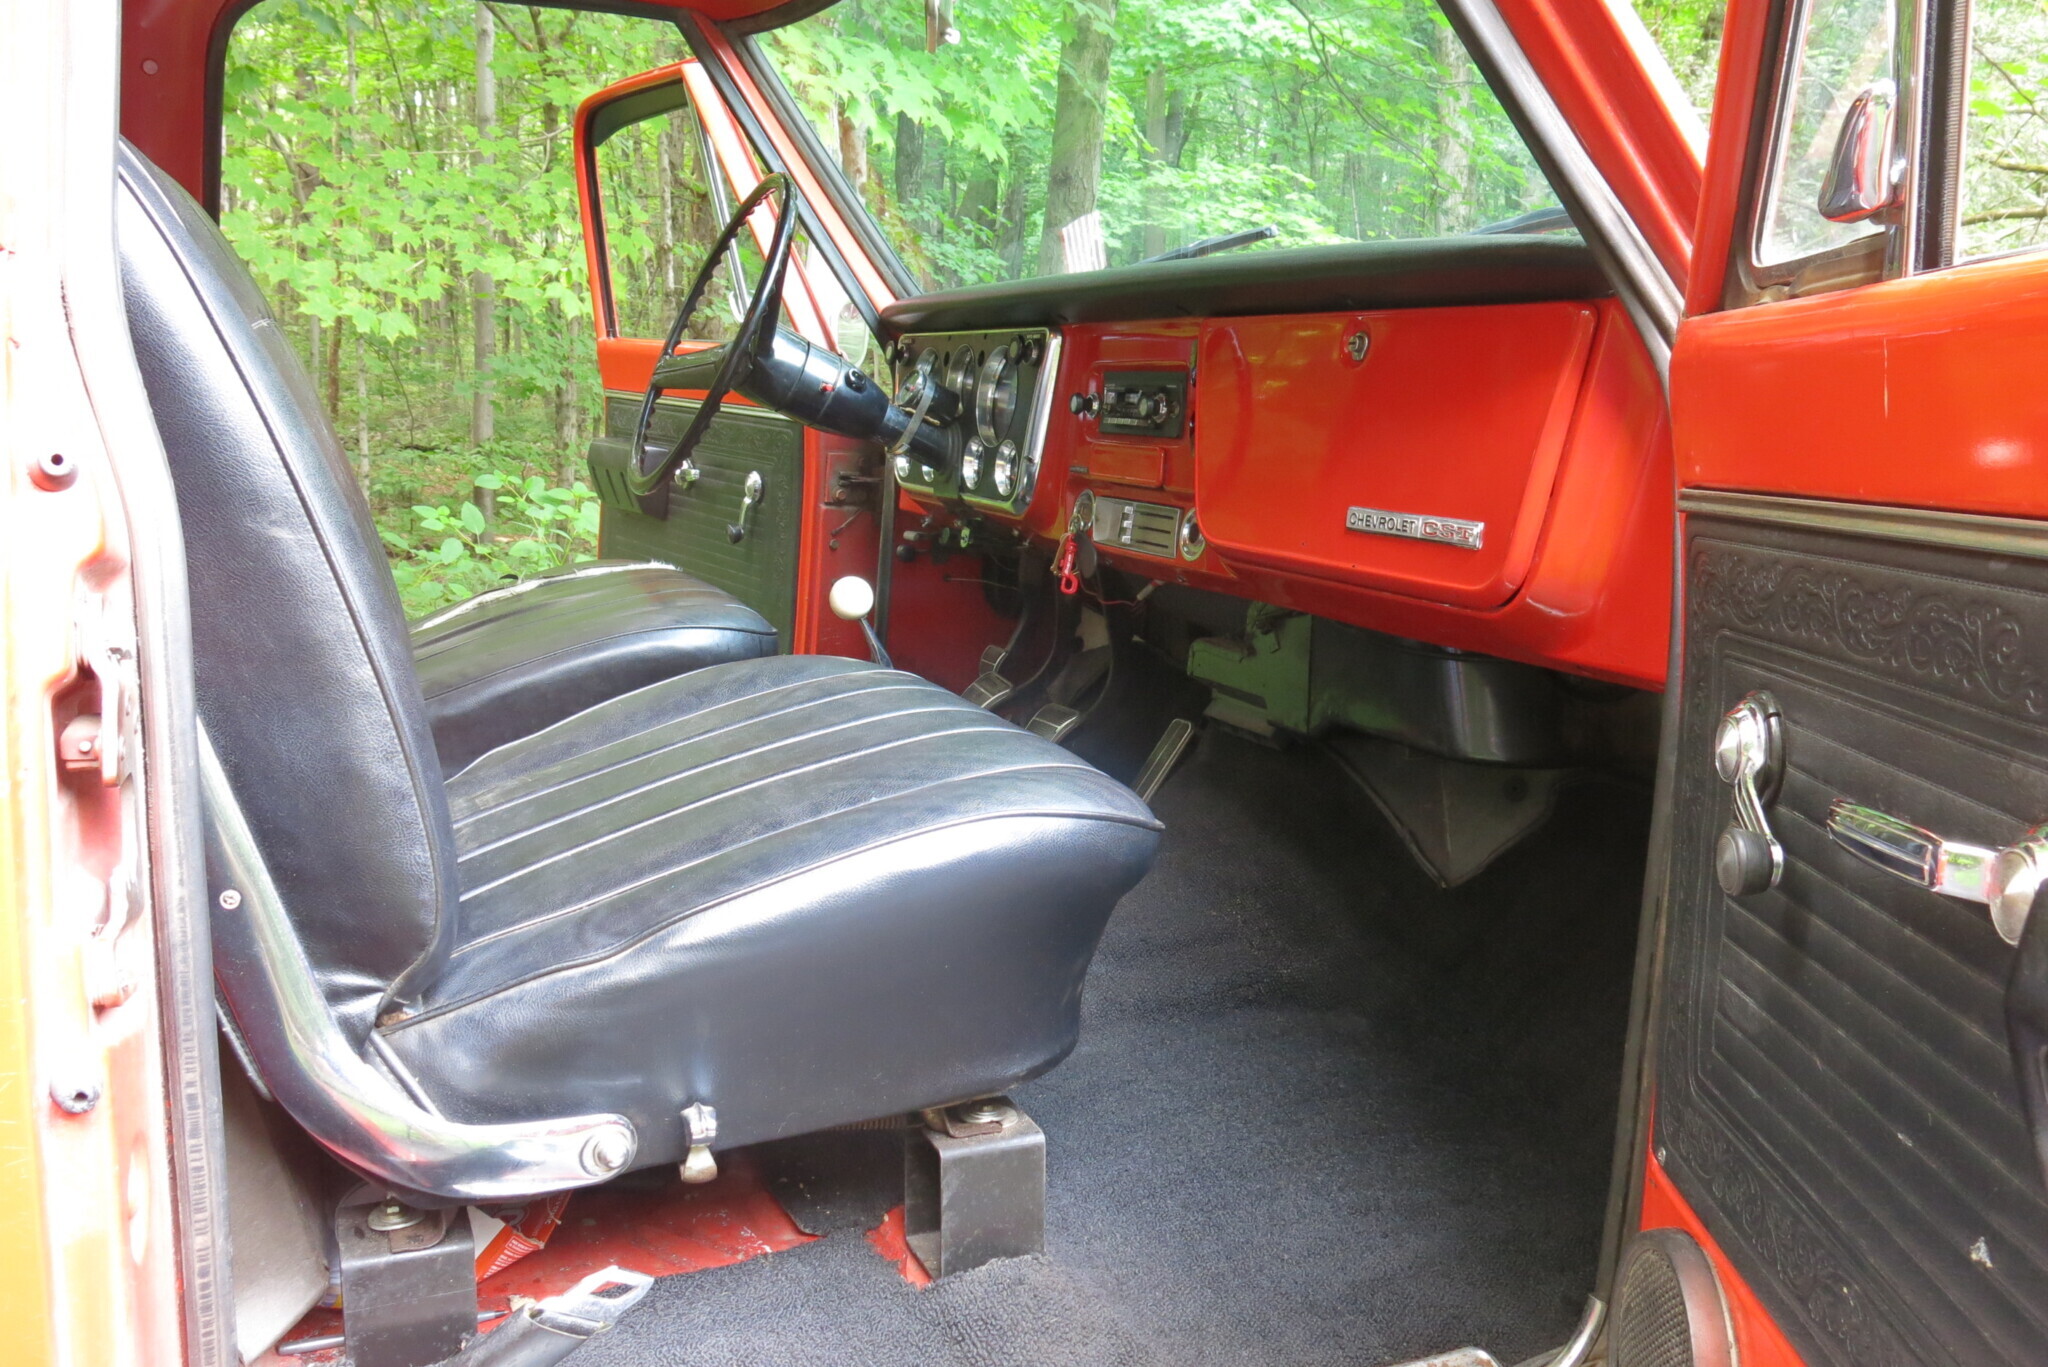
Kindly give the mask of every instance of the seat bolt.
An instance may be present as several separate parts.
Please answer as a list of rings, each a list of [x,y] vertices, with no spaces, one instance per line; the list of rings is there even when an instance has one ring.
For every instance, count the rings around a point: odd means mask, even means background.
[[[407,1206],[394,1198],[390,1198],[373,1210],[367,1218],[367,1226],[374,1232],[388,1233],[410,1228],[420,1223],[424,1218],[423,1212]]]
[[[999,1099],[985,1099],[964,1104],[955,1113],[961,1121],[971,1124],[994,1124],[1007,1123],[1014,1115],[1013,1108]]]
[[[614,1129],[606,1129],[591,1136],[584,1148],[582,1159],[585,1170],[596,1176],[609,1176],[621,1170],[630,1159],[630,1145],[625,1135]]]

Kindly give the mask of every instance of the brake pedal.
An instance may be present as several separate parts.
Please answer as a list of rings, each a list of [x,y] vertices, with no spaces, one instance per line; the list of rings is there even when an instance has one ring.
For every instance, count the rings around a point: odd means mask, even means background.
[[[1149,803],[1184,754],[1194,734],[1194,723],[1184,718],[1176,718],[1168,723],[1132,784],[1133,789],[1141,800]]]

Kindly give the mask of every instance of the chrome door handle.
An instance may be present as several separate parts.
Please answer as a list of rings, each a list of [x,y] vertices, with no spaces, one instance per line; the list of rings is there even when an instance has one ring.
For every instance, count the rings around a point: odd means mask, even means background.
[[[1766,804],[1775,796],[1783,773],[1783,730],[1780,710],[1768,692],[1752,691],[1725,715],[1717,729],[1713,759],[1718,776],[1733,788],[1733,820],[1716,842],[1715,867],[1718,882],[1729,896],[1753,895],[1776,887],[1782,876],[1785,855],[1766,818]]]
[[[730,543],[739,544],[746,537],[751,517],[764,495],[765,483],[759,471],[749,471],[743,486],[743,494],[737,522],[728,524],[727,533]]]
[[[1944,838],[1891,815],[1838,798],[1832,803],[1827,821],[1827,833],[1839,845],[1872,865],[1932,892],[1987,905],[1994,928],[2007,943],[2018,945],[2036,894],[2048,872],[2048,826],[2037,826],[2012,845],[1997,849]]]

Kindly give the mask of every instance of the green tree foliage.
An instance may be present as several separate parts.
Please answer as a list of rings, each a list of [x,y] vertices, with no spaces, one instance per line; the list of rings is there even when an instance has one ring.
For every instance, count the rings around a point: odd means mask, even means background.
[[[2001,253],[2048,242],[2048,0],[1978,0],[1972,14],[1969,88],[1967,94],[1964,179],[1958,238],[1958,253],[1965,256]]]
[[[684,56],[680,33],[666,23],[519,5],[494,5],[496,112],[487,137],[475,125],[477,7],[469,0],[265,0],[234,29],[224,81],[223,226],[287,324],[360,467],[409,609],[420,612],[524,572],[595,552],[596,505],[579,469],[601,395],[594,367],[589,291],[572,170],[571,122],[578,102],[613,80]],[[495,292],[496,341],[486,377],[473,368],[472,292],[481,280]],[[488,379],[497,435],[482,446],[469,441],[471,402],[480,378]],[[626,244],[644,259],[655,244]]]
[[[902,0],[844,0],[813,18],[762,36],[762,44],[915,273],[932,286],[1029,276],[1049,265],[1041,248],[1075,205],[1097,204],[1112,266],[1234,229],[1273,225],[1275,247],[1463,231],[1550,202],[1549,189],[1432,0],[1029,0],[957,7],[958,40],[928,51],[922,8]],[[1100,147],[1061,144],[1056,110],[1099,100]],[[1064,196],[1091,153],[1100,156],[1099,187],[1073,201]],[[1105,74],[1095,32],[1110,36]]]

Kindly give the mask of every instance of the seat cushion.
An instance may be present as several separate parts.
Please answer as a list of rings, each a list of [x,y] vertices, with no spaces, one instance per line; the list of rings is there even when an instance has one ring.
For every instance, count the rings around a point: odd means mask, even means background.
[[[463,886],[460,942],[420,1011],[382,1031],[390,1050],[451,1117],[484,1121],[599,1110],[627,1114],[641,1130],[641,1165],[682,1156],[681,1107],[698,1100],[717,1107],[721,1148],[1002,1091],[1054,1065],[1075,1042],[1082,980],[1112,906],[1150,867],[1161,827],[1132,792],[1076,757],[914,676],[861,662],[809,655],[719,665],[620,697],[487,755],[449,783]]]
[[[489,750],[620,695],[703,666],[775,654],[778,645],[775,627],[731,595],[668,565],[599,560],[562,568],[468,600],[416,623],[411,634],[416,666],[444,774],[454,774]]]

